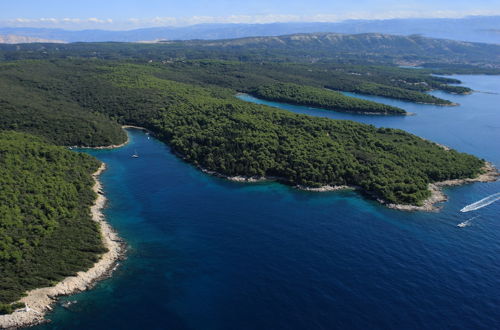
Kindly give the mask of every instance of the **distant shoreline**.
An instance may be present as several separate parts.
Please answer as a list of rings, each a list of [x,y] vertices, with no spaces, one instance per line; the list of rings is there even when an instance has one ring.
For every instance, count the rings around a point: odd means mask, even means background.
[[[379,112],[373,111],[375,112],[363,111],[352,111],[335,108],[321,107],[317,105],[309,105],[298,103],[286,102],[266,99],[260,96],[249,93],[240,92],[235,95],[236,97],[241,96],[249,96],[263,101],[279,103],[286,104],[292,106],[298,106],[306,108],[312,108],[320,110],[331,111],[340,113],[345,114],[362,115],[373,116],[412,116],[416,114],[407,111],[403,109],[405,111],[402,113],[397,113]],[[279,109],[283,109],[273,105],[265,104],[268,106]]]

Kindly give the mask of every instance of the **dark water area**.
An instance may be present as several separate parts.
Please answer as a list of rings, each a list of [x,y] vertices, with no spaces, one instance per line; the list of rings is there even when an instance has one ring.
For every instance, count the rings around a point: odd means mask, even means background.
[[[53,322],[35,329],[387,329],[494,329],[500,326],[500,201],[468,213],[458,212],[466,205],[500,191],[500,183],[478,183],[445,189],[449,199],[439,213],[405,212],[388,209],[349,191],[325,193],[304,192],[276,183],[247,184],[231,182],[204,174],[173,155],[167,146],[138,130],[128,130],[132,141],[121,149],[86,151],[108,164],[108,169],[101,177],[108,203],[105,213],[110,223],[129,244],[128,256],[110,279],[98,283],[95,289],[63,299],[77,301],[67,309],[58,306],[49,317]],[[350,115],[331,111],[266,102],[243,95],[241,99],[281,107],[289,111],[330,118],[354,120],[380,126],[401,128],[423,137],[478,156],[500,165],[500,95],[480,93],[464,96],[436,92],[432,94],[460,103],[457,108],[414,104],[374,97],[361,97],[403,107],[416,115],[404,117]],[[473,89],[485,92],[500,92],[500,76],[454,76]],[[474,217],[469,226],[461,228],[456,225]],[[140,158],[130,158],[136,149]]]

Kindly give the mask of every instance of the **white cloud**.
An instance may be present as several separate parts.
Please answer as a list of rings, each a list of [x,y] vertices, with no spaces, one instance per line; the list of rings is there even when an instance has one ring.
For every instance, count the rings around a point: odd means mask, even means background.
[[[263,23],[286,22],[337,22],[350,19],[380,19],[403,18],[457,18],[474,15],[500,15],[500,10],[493,11],[485,10],[480,10],[463,12],[462,11],[436,11],[427,13],[408,11],[386,11],[382,13],[366,12],[359,12],[344,14],[321,14],[309,16],[291,15],[242,15],[220,16],[198,16],[175,18],[177,17],[158,17],[147,19],[132,18],[128,20],[129,24],[135,26],[182,26],[207,23]]]
[[[380,19],[403,18],[457,18],[474,15],[500,15],[500,10],[486,10],[464,11],[442,10],[427,12],[403,11],[365,12],[361,11],[349,13],[328,13],[309,16],[272,14],[266,15],[241,15],[219,16],[164,17],[160,16],[151,18],[132,18],[124,20],[114,20],[110,18],[39,18],[35,19],[25,18],[17,18],[8,20],[0,21],[0,25],[6,26],[27,27],[55,27],[73,29],[95,28],[112,29],[130,29],[142,27],[175,26],[183,26],[206,23],[263,23],[286,22],[337,22],[349,19]]]
[[[115,22],[110,18],[103,19],[95,18],[28,18],[17,18],[13,19],[1,21],[0,20],[0,24],[4,26],[23,27],[49,27],[72,28],[83,28],[101,26],[103,27],[112,25]]]

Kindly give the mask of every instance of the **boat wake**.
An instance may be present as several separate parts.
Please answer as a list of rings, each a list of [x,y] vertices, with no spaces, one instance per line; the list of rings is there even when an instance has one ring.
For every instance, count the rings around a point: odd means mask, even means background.
[[[467,227],[471,225],[472,224],[472,220],[473,220],[479,216],[474,216],[476,217],[473,217],[465,221],[458,224],[457,226],[463,228],[463,227]]]
[[[499,192],[486,197],[474,203],[468,205],[464,207],[459,211],[461,212],[467,212],[477,210],[484,207],[489,205],[500,199],[500,192]]]

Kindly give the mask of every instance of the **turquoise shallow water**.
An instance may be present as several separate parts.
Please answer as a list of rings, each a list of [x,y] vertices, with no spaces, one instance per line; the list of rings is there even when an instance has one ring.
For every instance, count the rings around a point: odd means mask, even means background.
[[[105,213],[111,224],[130,245],[128,256],[111,278],[99,283],[95,289],[63,299],[78,301],[67,309],[59,307],[49,316],[54,322],[36,329],[325,329],[339,328],[360,329],[494,329],[500,325],[500,218],[500,201],[471,213],[459,213],[463,206],[500,191],[500,183],[481,183],[446,189],[449,199],[440,213],[408,213],[387,209],[352,192],[318,193],[303,192],[275,183],[245,184],[230,182],[203,174],[171,154],[167,146],[137,130],[129,130],[131,144],[116,150],[87,151],[109,164],[102,180],[109,203]],[[290,111],[320,116],[360,121],[380,126],[401,128],[421,136],[482,157],[500,166],[500,95],[480,93],[464,96],[433,93],[461,103],[460,107],[439,107],[413,104],[373,97],[368,98],[400,106],[417,115],[408,117],[359,116],[286,105],[278,105]],[[457,76],[469,86],[480,91],[500,92],[500,76]],[[476,216],[469,227],[458,228],[457,224]],[[241,96],[245,100],[268,104],[272,103]],[[141,158],[133,159],[129,156],[137,149]]]

